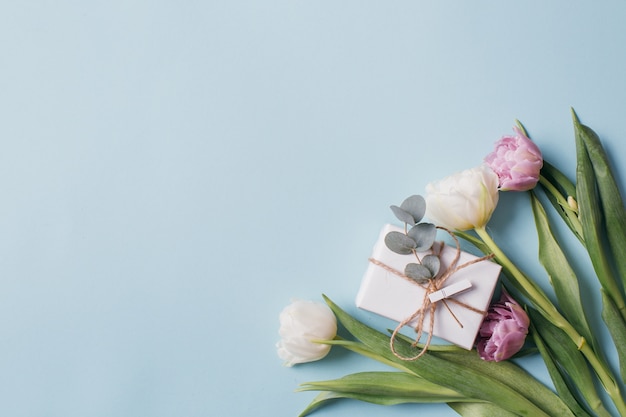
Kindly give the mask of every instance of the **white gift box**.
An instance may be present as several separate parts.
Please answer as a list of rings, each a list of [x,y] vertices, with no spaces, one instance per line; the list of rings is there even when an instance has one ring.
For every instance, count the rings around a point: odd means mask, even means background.
[[[462,328],[447,308],[439,300],[435,313],[433,335],[441,338],[468,350],[472,349],[484,315],[450,300],[456,300],[480,311],[487,311],[501,270],[501,266],[489,260],[483,260],[462,268],[448,278],[442,288],[446,292],[452,293],[455,286],[460,286],[462,291],[449,297],[447,304],[462,325]],[[373,312],[398,322],[402,322],[413,315],[421,306],[426,290],[416,283],[412,282],[370,261],[356,299],[356,307]],[[404,231],[400,228],[392,225],[385,225],[373,250],[371,258],[403,274],[406,264],[416,262],[415,255],[400,255],[388,249],[384,241],[386,235],[391,231]],[[440,273],[448,268],[456,255],[456,248],[444,244],[439,256],[441,263]],[[478,258],[462,251],[456,266],[462,265]],[[430,316],[427,312],[422,330],[428,331],[430,327]],[[438,294],[431,294],[431,300],[436,299]]]

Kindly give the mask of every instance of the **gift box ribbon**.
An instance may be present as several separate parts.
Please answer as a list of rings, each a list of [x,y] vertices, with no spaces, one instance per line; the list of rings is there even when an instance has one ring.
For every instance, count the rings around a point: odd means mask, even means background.
[[[420,307],[410,316],[401,322],[395,329],[390,339],[390,348],[394,356],[402,360],[409,361],[417,360],[426,353],[431,343],[435,320],[435,312],[440,301],[443,304],[461,328],[463,326],[461,322],[452,311],[447,302],[448,301],[480,315],[485,316],[487,312],[452,298],[456,294],[446,294],[441,298],[435,301],[431,301],[431,295],[445,288],[444,285],[447,279],[459,270],[476,263],[493,258],[495,254],[492,254],[471,260],[461,265],[457,265],[461,253],[459,241],[453,233],[442,227],[436,227],[447,232],[454,239],[456,246],[456,252],[453,260],[445,271],[437,277],[429,280],[427,285],[423,285],[399,271],[373,258],[369,258],[370,262],[401,278],[402,278],[414,285],[418,285],[425,290],[424,296]],[[430,321],[427,340],[419,353],[414,356],[405,357],[396,351],[395,342],[398,333],[403,327],[412,321],[417,320],[414,329],[416,333],[416,341],[411,345],[414,349],[418,344],[424,331],[424,324],[427,311],[430,316]]]

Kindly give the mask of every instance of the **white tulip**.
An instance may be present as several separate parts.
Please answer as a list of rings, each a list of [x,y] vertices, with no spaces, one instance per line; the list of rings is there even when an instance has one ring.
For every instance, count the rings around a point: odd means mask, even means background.
[[[326,356],[332,346],[323,344],[310,342],[314,340],[332,340],[337,334],[337,323],[334,313],[326,304],[310,301],[297,300],[283,309],[280,315],[280,326],[279,333],[282,339],[277,343],[278,356],[285,361],[286,366],[319,360]]]
[[[485,164],[451,175],[439,181],[428,184],[426,188],[426,215],[434,224],[453,230],[463,231],[472,229],[483,228],[489,220],[498,202],[498,190],[499,180],[497,174]]]

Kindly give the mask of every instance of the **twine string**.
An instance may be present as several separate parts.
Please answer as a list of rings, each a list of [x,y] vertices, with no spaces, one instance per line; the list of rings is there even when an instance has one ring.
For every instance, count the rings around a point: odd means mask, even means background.
[[[428,280],[428,284],[421,284],[403,273],[384,263],[374,258],[369,258],[370,262],[399,277],[404,279],[414,285],[418,285],[425,290],[421,305],[414,313],[399,323],[392,333],[390,340],[390,348],[393,354],[399,359],[406,361],[413,361],[418,359],[426,353],[431,343],[433,331],[435,323],[435,313],[437,308],[437,304],[440,300],[461,328],[464,326],[452,311],[447,301],[483,316],[487,314],[487,312],[469,305],[454,298],[444,298],[435,302],[431,302],[429,296],[433,293],[440,290],[447,279],[460,270],[476,263],[493,258],[495,254],[491,254],[478,258],[474,259],[457,266],[461,254],[460,245],[456,236],[449,230],[443,227],[436,227],[445,231],[454,239],[456,248],[455,254],[453,260],[443,273],[438,277]],[[415,341],[411,345],[412,348],[416,348],[424,332],[424,323],[428,312],[430,318],[427,333],[427,339],[423,346],[416,355],[407,357],[397,352],[395,342],[398,334],[403,327],[411,322],[416,321],[414,329],[416,333]],[[440,253],[443,243],[442,243],[438,251],[437,256]],[[417,257],[415,250],[414,253]]]

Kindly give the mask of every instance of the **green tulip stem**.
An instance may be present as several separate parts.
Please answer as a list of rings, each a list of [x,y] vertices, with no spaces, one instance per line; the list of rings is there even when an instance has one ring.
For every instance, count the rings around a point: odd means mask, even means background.
[[[564,331],[586,358],[596,373],[607,393],[610,396],[621,416],[626,416],[626,402],[621,394],[620,389],[610,371],[597,356],[591,347],[585,340],[576,330],[561,314],[537,286],[532,283],[529,279],[502,251],[491,237],[484,227],[474,229],[477,234],[494,254],[496,259],[512,276],[511,278],[516,280],[517,285],[523,289],[527,297],[544,316],[557,327]]]
[[[409,373],[418,377],[418,374],[406,367],[400,362],[394,361],[383,356],[370,349],[367,349],[363,343],[347,340],[339,336],[335,336],[335,338],[331,340],[311,340],[314,343],[326,344],[332,346],[340,346],[347,350],[354,352],[363,356],[377,361],[381,363],[397,369],[403,372]]]
[[[556,187],[545,177],[542,174],[539,179],[540,184],[556,199],[558,203],[564,211],[565,214],[571,223],[572,228],[574,229],[574,232],[581,240],[583,235],[582,225],[578,216],[577,211],[570,207],[569,203],[566,199]]]

